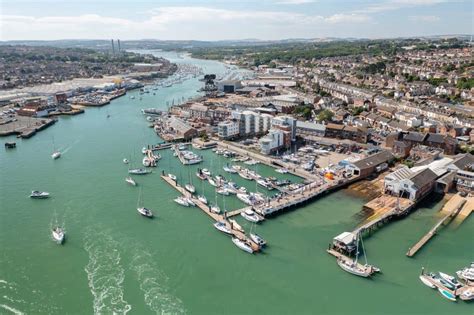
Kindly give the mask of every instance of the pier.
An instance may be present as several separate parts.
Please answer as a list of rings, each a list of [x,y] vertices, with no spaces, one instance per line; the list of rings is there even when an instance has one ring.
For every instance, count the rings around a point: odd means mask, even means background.
[[[233,236],[242,240],[248,243],[254,251],[259,251],[260,248],[259,245],[252,241],[245,233],[245,232],[238,229],[230,222],[226,219],[239,214],[248,207],[226,213],[226,215],[218,214],[210,211],[210,207],[200,201],[173,180],[169,177],[161,174],[161,178],[184,196],[192,199],[192,200],[196,205],[199,208],[216,222],[220,221],[225,223],[227,227],[231,230]]]
[[[445,215],[417,242],[417,243],[409,249],[406,255],[409,257],[413,257],[433,236],[437,234],[437,232],[441,226],[449,220],[453,219],[461,210],[466,202],[465,198],[456,198],[460,195],[456,195],[448,201],[440,212],[445,213]]]

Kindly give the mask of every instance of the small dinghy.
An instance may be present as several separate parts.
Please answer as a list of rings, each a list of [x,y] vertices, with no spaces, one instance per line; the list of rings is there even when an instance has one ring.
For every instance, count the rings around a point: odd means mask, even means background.
[[[50,194],[47,192],[36,191],[32,191],[30,195],[30,198],[37,199],[45,199],[50,197]]]
[[[456,300],[456,296],[450,292],[444,289],[440,288],[438,288],[438,290],[442,296],[451,301],[455,302]]]
[[[170,173],[169,175],[168,173],[168,177],[173,180],[176,181],[177,179],[178,178],[174,175]]]
[[[125,164],[129,164],[129,160],[125,158],[123,160],[124,165]]]
[[[125,181],[131,185],[134,186],[138,185],[137,184],[133,179],[133,178],[130,177],[126,177]]]
[[[59,244],[63,244],[63,243],[65,239],[65,234],[64,230],[60,227],[56,227],[52,229],[52,236],[55,241]]]
[[[239,248],[244,251],[251,254],[254,252],[252,248],[246,242],[234,237],[233,239],[232,237],[232,242]]]

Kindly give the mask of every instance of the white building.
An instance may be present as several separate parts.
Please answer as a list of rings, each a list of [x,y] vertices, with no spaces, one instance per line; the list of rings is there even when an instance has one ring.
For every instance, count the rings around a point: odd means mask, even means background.
[[[229,120],[231,121],[226,121],[218,123],[218,134],[219,138],[224,139],[229,139],[240,136],[240,129],[239,122],[235,120]]]
[[[290,116],[278,116],[273,118],[271,122],[272,128],[276,127],[279,128],[284,129],[288,129],[291,135],[291,141],[295,141],[296,139],[296,124],[297,120],[294,118]]]
[[[264,154],[270,154],[274,151],[283,146],[284,142],[284,135],[283,131],[276,129],[270,129],[267,135],[263,137],[259,140],[261,151]]]

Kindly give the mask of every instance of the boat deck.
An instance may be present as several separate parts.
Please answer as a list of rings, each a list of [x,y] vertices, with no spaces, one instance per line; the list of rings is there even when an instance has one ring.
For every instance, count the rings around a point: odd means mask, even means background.
[[[184,196],[191,198],[196,205],[200,209],[215,221],[225,221],[226,225],[231,231],[233,236],[234,236],[249,243],[254,251],[259,251],[260,248],[259,245],[254,242],[243,232],[235,228],[222,214],[218,214],[210,211],[210,206],[203,203],[196,198],[173,180],[167,176],[161,175],[161,178],[170,185],[177,190]],[[230,214],[227,214],[227,217],[238,215],[242,211],[246,209],[246,208],[245,208],[230,212]]]

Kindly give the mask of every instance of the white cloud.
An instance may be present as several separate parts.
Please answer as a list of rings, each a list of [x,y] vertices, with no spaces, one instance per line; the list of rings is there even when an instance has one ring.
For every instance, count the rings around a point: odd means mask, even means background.
[[[408,18],[412,21],[417,22],[436,22],[440,20],[441,19],[437,16],[431,15],[417,15],[413,16],[411,16]]]
[[[277,39],[298,36],[315,37],[315,30],[337,23],[342,25],[367,22],[369,17],[359,14],[336,14],[328,17],[292,12],[218,9],[207,7],[189,6],[183,7],[169,6],[154,9],[148,12],[146,19],[138,20],[111,17],[92,14],[73,16],[47,16],[41,17],[10,15],[0,16],[0,39],[46,39],[83,38],[115,38],[130,39],[135,38],[184,39],[203,39],[210,40],[217,39],[260,38]]]
[[[391,0],[384,2],[370,5],[365,8],[354,11],[360,13],[364,13],[368,14],[382,12],[386,11],[390,11],[413,7],[424,6],[430,6],[442,3],[449,1],[450,0]]]
[[[276,4],[292,5],[296,5],[312,3],[317,2],[314,0],[283,0],[281,1],[277,1]]]

